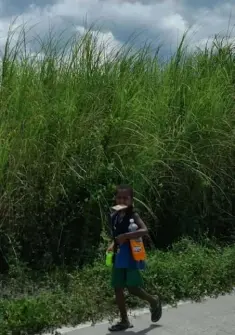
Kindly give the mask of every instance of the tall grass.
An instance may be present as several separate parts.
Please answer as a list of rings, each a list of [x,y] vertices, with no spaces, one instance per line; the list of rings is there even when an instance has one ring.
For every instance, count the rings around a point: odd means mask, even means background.
[[[0,218],[1,249],[4,260],[14,259],[26,261],[39,267],[50,266],[56,262],[61,264],[75,262],[81,264],[92,257],[105,237],[103,233],[106,211],[112,199],[113,186],[117,183],[130,182],[136,190],[136,204],[142,208],[143,215],[150,227],[153,241],[160,246],[165,246],[184,234],[196,237],[205,232],[225,238],[234,236],[234,210],[233,206],[235,181],[234,167],[235,157],[235,139],[234,86],[235,60],[232,46],[219,45],[216,40],[212,49],[187,53],[182,43],[169,61],[162,65],[157,54],[153,56],[147,47],[137,52],[131,49],[114,50],[111,56],[105,55],[104,47],[98,45],[96,37],[89,33],[82,37],[69,41],[63,49],[55,36],[45,42],[39,41],[38,54],[33,56],[28,53],[24,33],[13,48],[8,38],[1,67],[0,118],[0,183],[1,187]]]

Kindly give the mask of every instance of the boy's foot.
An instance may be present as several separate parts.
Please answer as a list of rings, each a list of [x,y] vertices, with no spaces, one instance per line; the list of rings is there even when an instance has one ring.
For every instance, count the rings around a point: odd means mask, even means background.
[[[156,302],[150,307],[151,317],[151,321],[154,323],[158,322],[161,319],[162,315],[162,306],[160,298],[156,298]]]
[[[111,332],[115,332],[124,331],[128,329],[133,328],[133,325],[128,321],[124,322],[123,321],[119,322],[115,324],[110,327],[109,326],[109,331]]]

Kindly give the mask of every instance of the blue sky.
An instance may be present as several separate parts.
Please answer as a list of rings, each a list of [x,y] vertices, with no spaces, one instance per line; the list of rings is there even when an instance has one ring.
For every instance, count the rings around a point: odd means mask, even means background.
[[[30,34],[36,33],[43,36],[48,30],[49,23],[54,29],[59,31],[67,28],[67,34],[84,31],[83,30],[85,20],[88,25],[95,24],[100,30],[100,39],[114,46],[120,46],[133,34],[141,34],[139,40],[147,40],[156,45],[160,42],[173,50],[180,39],[185,30],[191,28],[188,40],[188,44],[193,47],[198,46],[202,46],[216,34],[226,35],[229,27],[231,37],[235,35],[235,29],[233,32],[233,26],[235,22],[235,0],[141,0],[137,1],[133,0],[20,0],[0,0],[0,48],[4,43],[9,26],[14,18],[18,16],[17,22],[18,26],[23,20],[29,26],[37,25],[31,30]]]

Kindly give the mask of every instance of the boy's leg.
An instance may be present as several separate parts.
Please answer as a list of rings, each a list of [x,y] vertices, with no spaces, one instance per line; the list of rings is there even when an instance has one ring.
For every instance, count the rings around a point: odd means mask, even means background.
[[[111,331],[120,331],[125,330],[132,327],[132,326],[129,321],[126,307],[124,293],[124,289],[126,286],[126,269],[121,269],[113,268],[112,275],[112,285],[115,291],[116,302],[120,313],[121,319],[120,323],[115,324],[108,329]]]
[[[141,275],[139,271],[137,270],[128,270],[127,275],[127,285],[129,292],[142,300],[146,301],[150,304],[151,316],[152,322],[158,322],[162,315],[162,309],[161,302],[159,297],[153,297],[142,288],[143,284],[143,280]]]
[[[125,303],[124,289],[122,288],[115,288],[115,293],[116,301],[120,314],[121,318],[121,322],[124,323],[124,324],[129,322],[128,318],[127,311]]]
[[[131,294],[136,296],[142,300],[147,301],[150,305],[151,306],[155,304],[156,304],[156,302],[157,298],[154,297],[149,294],[143,289],[139,287],[128,287],[128,290]]]
[[[129,292],[134,295],[138,297],[142,300],[146,301],[151,305],[153,305],[155,302],[156,304],[156,298],[153,297],[149,294],[143,289],[142,288],[143,284],[143,280],[139,270],[134,269],[132,270],[128,270],[127,275],[127,287]]]

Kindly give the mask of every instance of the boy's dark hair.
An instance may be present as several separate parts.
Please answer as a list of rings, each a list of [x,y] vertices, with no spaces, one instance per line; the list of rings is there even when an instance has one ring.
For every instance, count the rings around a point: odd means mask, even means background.
[[[128,185],[124,184],[120,184],[122,185],[118,185],[116,189],[116,196],[118,192],[118,191],[125,190],[129,193],[130,196],[133,200],[134,195],[134,191],[132,187]]]

